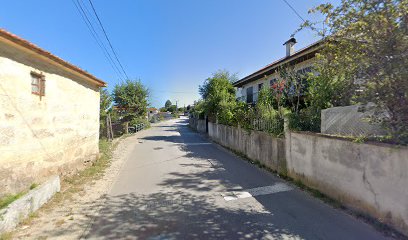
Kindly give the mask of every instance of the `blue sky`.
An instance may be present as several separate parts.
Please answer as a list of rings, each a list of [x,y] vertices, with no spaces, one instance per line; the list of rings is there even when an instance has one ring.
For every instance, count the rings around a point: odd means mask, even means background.
[[[284,56],[285,50],[282,45],[302,22],[282,0],[155,0],[130,0],[112,1],[93,0],[94,5],[107,31],[113,45],[130,78],[139,79],[151,90],[151,104],[160,108],[168,98],[174,103],[178,99],[179,106],[188,105],[199,98],[198,87],[206,78],[219,69],[226,69],[243,77],[277,59]],[[79,15],[72,0],[53,0],[31,1],[17,0],[13,1],[4,1],[0,10],[0,27],[28,40],[89,72],[108,83],[109,91],[119,80],[90,34],[85,24]],[[308,9],[325,1],[319,0],[286,0],[305,18],[310,18],[307,13]],[[304,31],[296,35],[298,43],[296,49],[306,46],[318,39],[311,31]],[[88,4],[88,0],[82,1]]]

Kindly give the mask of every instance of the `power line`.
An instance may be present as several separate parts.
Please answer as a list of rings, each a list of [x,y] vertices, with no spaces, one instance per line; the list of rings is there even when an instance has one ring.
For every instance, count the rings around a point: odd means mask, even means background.
[[[120,61],[116,53],[116,52],[113,47],[109,38],[97,13],[91,0],[89,0],[89,2],[96,17],[103,31],[105,37],[108,42],[111,49],[115,57],[127,79],[129,79],[129,78]]]
[[[291,5],[292,4],[290,4],[285,0],[283,0],[292,10],[303,22],[307,22],[306,21]]]
[[[107,50],[105,45],[104,45],[103,41],[100,40],[99,36],[93,26],[92,23],[87,16],[79,1],[75,2],[75,0],[72,0],[72,1],[76,8],[80,16],[86,25],[89,31],[96,42],[101,49],[105,57],[121,81],[123,78],[119,70],[114,61]]]
[[[73,0],[72,1],[77,9],[81,17],[85,23],[92,36],[101,49],[106,58],[113,69],[118,76],[121,81],[123,78],[119,70],[114,61],[107,50],[105,45],[104,45],[103,41],[100,40],[99,36],[93,26],[91,22],[84,11],[79,1],[77,0],[77,3]]]

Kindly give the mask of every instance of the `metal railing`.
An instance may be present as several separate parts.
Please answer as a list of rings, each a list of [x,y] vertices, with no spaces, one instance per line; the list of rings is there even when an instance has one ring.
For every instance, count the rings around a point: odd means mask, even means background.
[[[144,129],[145,128],[145,124],[144,123],[140,123],[133,126],[129,127],[128,128],[128,132],[131,133],[135,133],[140,131]]]

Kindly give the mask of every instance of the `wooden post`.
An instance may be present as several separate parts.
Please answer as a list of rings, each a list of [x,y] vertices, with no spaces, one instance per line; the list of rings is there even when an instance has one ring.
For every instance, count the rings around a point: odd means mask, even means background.
[[[129,122],[126,122],[123,124],[124,128],[124,133],[127,134],[130,132],[128,130]]]
[[[109,119],[109,115],[107,115],[106,120],[106,125],[107,139],[110,140],[110,134],[111,136],[110,132]]]
[[[113,140],[114,136],[113,129],[112,128],[112,124],[110,114],[108,114],[109,122],[110,135],[110,139]]]

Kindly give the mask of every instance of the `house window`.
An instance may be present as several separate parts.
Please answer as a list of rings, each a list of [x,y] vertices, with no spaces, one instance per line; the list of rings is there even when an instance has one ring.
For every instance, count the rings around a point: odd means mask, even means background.
[[[41,96],[45,96],[45,76],[39,73],[33,72],[31,72],[31,85],[32,93]]]
[[[253,101],[253,87],[248,87],[246,90],[246,94],[247,100],[246,98],[247,102],[246,100],[247,103],[252,103]]]
[[[277,84],[277,80],[278,79],[274,78],[270,80],[270,87],[273,87],[276,82]]]
[[[263,83],[259,83],[261,84],[258,84],[258,92],[260,92],[263,86]]]

